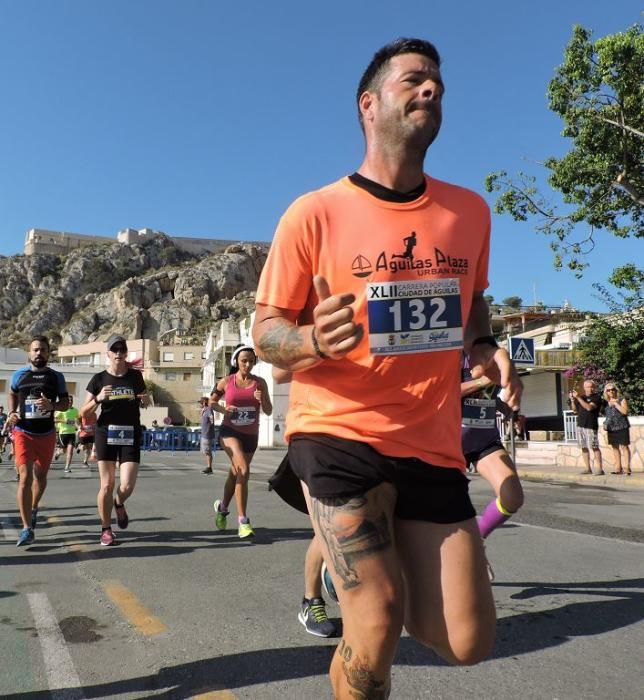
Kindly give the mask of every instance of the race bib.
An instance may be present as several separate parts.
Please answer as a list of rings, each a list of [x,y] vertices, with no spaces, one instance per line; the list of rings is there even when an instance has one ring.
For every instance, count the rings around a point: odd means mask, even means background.
[[[462,425],[472,428],[481,429],[487,429],[496,427],[496,403],[495,399],[464,398],[462,406]]]
[[[434,280],[373,283],[367,285],[369,348],[372,355],[389,355],[458,349],[463,347],[463,335],[459,278]]]
[[[256,415],[257,411],[256,407],[243,407],[241,408],[237,408],[231,418],[231,424],[237,426],[248,426],[254,424],[256,420]]]
[[[134,426],[127,426],[109,425],[107,431],[107,445],[126,446],[130,446],[134,444]]]
[[[32,419],[38,419],[47,418],[51,416],[51,411],[44,411],[39,408],[36,403],[40,398],[26,398],[24,403],[25,419],[29,420]]]
[[[95,424],[90,424],[82,427],[82,432],[83,432],[88,435],[93,435],[95,432]]]

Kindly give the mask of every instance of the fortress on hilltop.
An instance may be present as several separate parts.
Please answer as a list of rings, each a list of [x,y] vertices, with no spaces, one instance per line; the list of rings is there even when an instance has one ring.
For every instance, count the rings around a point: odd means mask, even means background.
[[[125,244],[134,244],[142,242],[156,235],[167,235],[162,232],[147,228],[138,229],[126,228],[118,232],[116,239],[104,236],[56,231],[35,228],[28,231],[25,238],[24,255],[31,255],[40,253],[62,255],[66,254],[77,248],[100,244],[109,244],[117,242]],[[197,255],[204,255],[221,252],[231,245],[247,243],[257,245],[268,248],[270,244],[265,241],[245,241],[225,239],[217,239],[178,237],[168,236],[175,246],[187,252]]]

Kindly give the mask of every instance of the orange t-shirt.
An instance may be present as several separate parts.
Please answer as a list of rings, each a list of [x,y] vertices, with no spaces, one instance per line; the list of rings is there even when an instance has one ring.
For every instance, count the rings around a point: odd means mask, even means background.
[[[318,300],[311,279],[318,273],[327,279],[332,294],[351,292],[356,296],[354,321],[363,324],[365,335],[359,346],[340,361],[326,360],[313,368],[295,373],[291,386],[286,438],[295,433],[322,433],[368,443],[385,456],[416,457],[438,466],[465,468],[461,448],[461,412],[460,379],[462,339],[474,293],[488,287],[490,212],[484,200],[473,192],[426,176],[426,192],[411,203],[394,203],[378,199],[346,178],[296,200],[281,219],[255,296],[257,303],[297,311],[300,324],[312,323],[312,312]]]

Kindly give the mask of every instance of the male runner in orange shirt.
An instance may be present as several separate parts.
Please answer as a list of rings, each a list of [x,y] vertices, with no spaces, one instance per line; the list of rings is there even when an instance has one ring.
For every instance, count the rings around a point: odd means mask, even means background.
[[[518,408],[522,386],[506,352],[495,346],[483,293],[488,284],[490,215],[486,203],[473,192],[429,177],[423,173],[424,154],[440,130],[443,87],[438,53],[432,44],[418,39],[399,39],[377,52],[360,81],[357,96],[359,117],[366,139],[366,157],[356,173],[297,200],[282,217],[258,288],[254,338],[258,355],[279,367],[294,372],[287,418],[290,466],[301,481],[315,532],[319,536],[342,608],[343,638],[331,664],[331,681],[337,698],[385,698],[390,693],[390,671],[403,624],[409,633],[453,663],[474,664],[489,654],[495,635],[495,611],[481,541],[465,478],[460,433],[460,364],[463,347],[471,356],[473,376],[492,375],[507,389],[509,405]]]

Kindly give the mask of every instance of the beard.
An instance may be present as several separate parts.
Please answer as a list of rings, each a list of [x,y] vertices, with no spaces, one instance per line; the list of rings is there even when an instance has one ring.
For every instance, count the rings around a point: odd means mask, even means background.
[[[35,367],[40,369],[41,368],[45,367],[47,363],[47,359],[41,356],[40,356],[31,360],[31,362]]]

